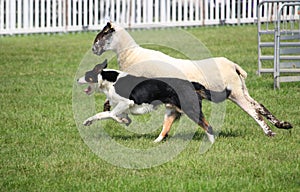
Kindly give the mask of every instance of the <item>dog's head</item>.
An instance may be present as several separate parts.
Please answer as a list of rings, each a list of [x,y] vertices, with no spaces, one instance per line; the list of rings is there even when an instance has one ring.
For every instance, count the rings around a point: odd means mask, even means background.
[[[76,80],[80,84],[89,84],[88,88],[85,89],[84,92],[89,95],[93,93],[94,89],[94,86],[92,85],[99,83],[99,80],[103,80],[99,76],[103,70],[104,69],[107,67],[107,61],[106,59],[103,63],[99,64],[98,64],[91,70],[86,72],[84,76]]]
[[[108,22],[104,28],[99,32],[94,40],[93,46],[92,50],[94,54],[99,55],[100,55],[107,50],[110,49],[110,44],[112,40],[112,36],[115,31],[115,30],[111,22]]]

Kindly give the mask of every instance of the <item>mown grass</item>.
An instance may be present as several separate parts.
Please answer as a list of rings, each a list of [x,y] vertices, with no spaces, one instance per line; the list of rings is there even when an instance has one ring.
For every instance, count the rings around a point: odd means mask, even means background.
[[[203,135],[202,129],[197,131],[193,139],[184,151],[171,161],[160,166],[139,170],[126,169],[114,166],[103,160],[93,153],[85,144],[79,133],[73,118],[72,103],[72,89],[77,68],[85,54],[91,47],[95,32],[72,34],[39,35],[4,37],[0,38],[0,93],[1,101],[0,142],[1,146],[0,181],[1,191],[157,191],[300,191],[300,134],[299,130],[300,122],[299,114],[300,108],[300,82],[290,83],[281,83],[281,90],[273,90],[273,83],[272,76],[268,74],[258,77],[255,73],[257,69],[257,55],[256,26],[240,26],[206,27],[185,29],[207,46],[213,56],[224,56],[241,65],[248,73],[247,83],[249,91],[254,98],[265,105],[271,112],[280,118],[290,122],[294,125],[294,129],[289,131],[272,128],[277,134],[275,138],[267,138],[257,124],[234,104],[227,102],[226,111],[226,118],[217,141],[207,153],[200,155],[199,148]],[[139,143],[151,143],[158,133],[149,134],[142,136],[135,136],[122,129],[109,130],[112,138],[129,145],[139,145]],[[204,108],[209,107],[208,103],[204,101]],[[170,54],[170,50],[162,49]],[[209,114],[205,108],[205,114]]]

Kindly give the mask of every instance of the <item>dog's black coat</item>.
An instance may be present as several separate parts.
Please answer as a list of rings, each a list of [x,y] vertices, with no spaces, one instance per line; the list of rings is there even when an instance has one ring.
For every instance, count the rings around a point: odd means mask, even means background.
[[[116,93],[122,97],[133,100],[135,104],[139,105],[143,104],[151,104],[155,106],[162,103],[166,104],[170,104],[176,107],[181,110],[190,118],[198,124],[202,123],[204,117],[202,111],[202,97],[215,102],[220,102],[225,100],[229,95],[231,91],[226,89],[221,92],[217,92],[208,90],[202,85],[198,83],[180,79],[176,78],[149,78],[133,76],[128,74],[122,77],[119,77],[120,73],[116,71],[110,70],[103,70],[96,72],[97,65],[93,70],[86,73],[85,78],[87,82],[91,82],[95,83],[98,82],[98,74],[101,73],[102,80],[104,80],[115,83],[113,84]]]
[[[201,84],[176,78],[150,78],[133,76],[120,71],[105,69],[107,66],[107,60],[100,64],[96,65],[93,70],[86,72],[85,76],[77,80],[79,84],[92,84],[96,83],[101,91],[106,94],[107,99],[115,107],[110,111],[104,111],[90,117],[84,121],[83,125],[87,126],[91,125],[93,121],[111,118],[120,123],[130,124],[131,120],[128,116],[129,113],[138,115],[147,113],[153,110],[158,105],[163,103],[166,104],[167,110],[165,114],[165,119],[170,118],[172,114],[170,112],[175,111],[176,115],[184,113],[192,120],[202,127],[205,131],[211,143],[215,142],[214,141],[213,129],[205,119],[202,110],[202,99],[205,98],[215,102],[220,102],[226,99],[232,91],[226,89],[220,92],[215,92],[208,90]],[[170,130],[170,126],[165,124],[159,137],[154,142],[158,142],[162,140]],[[89,95],[93,89],[91,85],[84,91]],[[174,121],[170,119],[169,122]]]
[[[151,78],[139,77],[128,75],[127,76],[119,78],[114,85],[116,93],[123,97],[127,98],[134,101],[134,103],[139,105],[145,103],[156,105],[161,103],[173,105],[180,109],[190,118],[197,123],[200,123],[204,117],[202,113],[202,98],[206,98],[212,101],[212,95],[218,102],[223,101],[229,96],[231,90],[225,90],[222,92],[213,92],[208,90],[203,86],[196,82],[191,83],[185,80],[174,78]]]

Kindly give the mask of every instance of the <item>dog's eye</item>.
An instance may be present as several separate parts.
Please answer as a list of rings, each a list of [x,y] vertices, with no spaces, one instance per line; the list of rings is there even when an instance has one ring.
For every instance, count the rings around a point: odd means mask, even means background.
[[[91,82],[94,80],[90,77],[89,80]]]

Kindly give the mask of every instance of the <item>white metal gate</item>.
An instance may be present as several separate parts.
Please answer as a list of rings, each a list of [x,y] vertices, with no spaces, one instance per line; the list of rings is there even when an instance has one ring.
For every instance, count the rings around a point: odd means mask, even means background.
[[[274,88],[280,88],[280,82],[296,81],[300,81],[300,76],[292,76],[288,75],[282,76],[280,74],[300,73],[300,17],[299,19],[300,11],[300,0],[264,0],[266,1],[261,1],[258,7],[258,74],[267,73],[273,73],[274,79]],[[268,15],[262,19],[262,15]]]
[[[290,21],[291,26],[287,30],[284,21],[282,25],[282,20],[281,16],[287,7],[287,9],[292,8],[291,11],[296,11],[295,6],[300,5],[300,1],[296,2],[285,3],[280,6],[277,17],[277,24],[275,32],[275,42],[274,75],[274,88],[280,88],[280,82],[300,81],[300,76],[290,75],[281,76],[281,71],[284,70],[290,73],[300,73],[300,19],[298,22],[296,27],[294,21]],[[286,44],[286,46],[282,48],[281,44]],[[300,10],[298,7],[297,13],[299,9],[299,13],[300,15]]]

